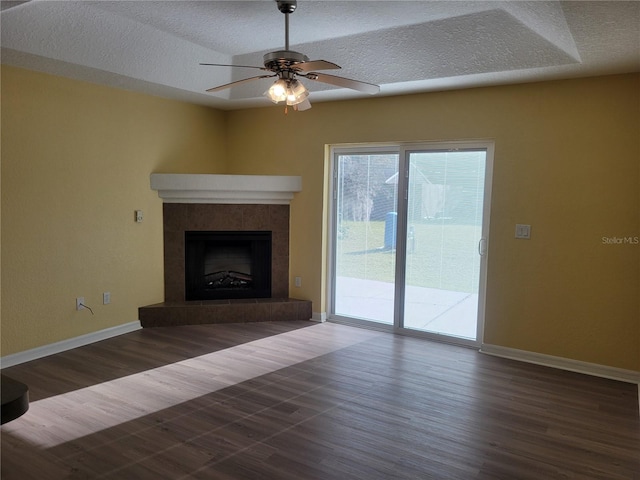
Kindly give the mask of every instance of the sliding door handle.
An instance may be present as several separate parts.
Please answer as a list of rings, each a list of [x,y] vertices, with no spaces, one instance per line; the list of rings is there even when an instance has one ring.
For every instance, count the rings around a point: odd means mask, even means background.
[[[486,238],[481,238],[478,243],[478,252],[480,256],[482,256],[486,255],[487,251],[487,243]]]

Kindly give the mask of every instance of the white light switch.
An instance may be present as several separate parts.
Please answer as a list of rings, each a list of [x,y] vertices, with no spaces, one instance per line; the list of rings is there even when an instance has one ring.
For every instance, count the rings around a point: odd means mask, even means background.
[[[520,224],[516,224],[515,234],[515,238],[520,239],[530,239],[530,235],[531,227],[530,225]]]
[[[143,211],[141,210],[136,210],[135,213],[135,219],[136,223],[141,223],[143,220]]]

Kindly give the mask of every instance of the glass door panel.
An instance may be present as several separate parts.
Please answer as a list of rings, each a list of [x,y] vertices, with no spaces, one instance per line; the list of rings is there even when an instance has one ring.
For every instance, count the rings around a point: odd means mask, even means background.
[[[334,168],[335,222],[335,247],[333,313],[340,316],[394,325],[396,225],[398,153],[378,153],[373,154],[337,154]]]
[[[482,237],[486,151],[463,151],[426,151],[408,152],[408,187],[404,284],[404,304],[400,327],[437,334],[476,340],[477,335],[480,264],[479,244]]]

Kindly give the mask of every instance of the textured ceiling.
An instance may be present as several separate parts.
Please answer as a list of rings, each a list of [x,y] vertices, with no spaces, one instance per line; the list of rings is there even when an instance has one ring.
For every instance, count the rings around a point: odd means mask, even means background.
[[[518,1],[496,2],[470,1],[325,1],[299,0],[297,9],[290,17],[290,49],[341,65],[342,69],[329,73],[381,85],[380,96],[456,88],[640,71],[640,1]],[[228,109],[273,105],[261,95],[273,81],[261,80],[209,95],[205,89],[261,73],[254,69],[199,66],[200,62],[261,66],[264,53],[284,49],[284,18],[273,0],[235,1],[2,1],[1,22],[2,64],[9,64],[83,80]],[[313,102],[368,96],[362,93],[305,80]]]

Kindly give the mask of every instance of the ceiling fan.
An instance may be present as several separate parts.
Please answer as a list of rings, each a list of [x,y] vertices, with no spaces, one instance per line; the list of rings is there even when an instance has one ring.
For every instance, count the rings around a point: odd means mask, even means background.
[[[297,0],[276,0],[278,9],[285,15],[285,49],[264,54],[264,67],[244,65],[232,65],[205,63],[199,65],[260,69],[272,73],[247,78],[211,88],[205,91],[210,92],[215,92],[245,83],[267,78],[277,78],[276,82],[263,94],[275,103],[285,102],[285,106],[291,106],[301,111],[312,107],[308,99],[309,92],[297,78],[300,77],[336,86],[355,90],[370,94],[378,93],[380,89],[378,85],[317,72],[321,70],[329,70],[342,68],[334,63],[323,60],[310,61],[308,57],[301,53],[289,50],[289,14],[293,13],[297,6]]]

